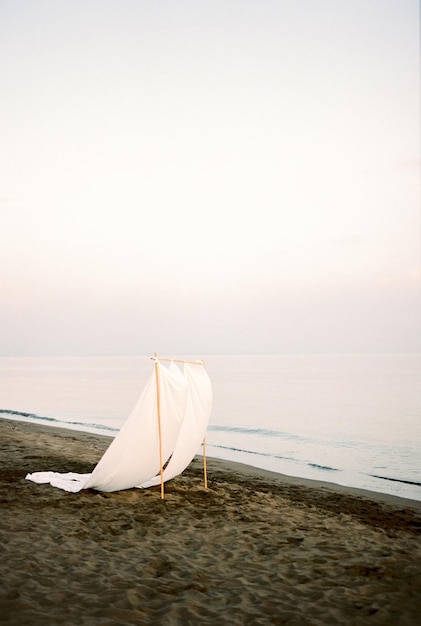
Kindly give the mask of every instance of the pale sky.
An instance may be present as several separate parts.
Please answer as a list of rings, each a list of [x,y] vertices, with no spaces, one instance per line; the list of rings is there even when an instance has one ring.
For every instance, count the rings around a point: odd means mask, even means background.
[[[0,356],[179,353],[420,351],[420,22],[418,0],[0,0],[0,269],[1,273]]]

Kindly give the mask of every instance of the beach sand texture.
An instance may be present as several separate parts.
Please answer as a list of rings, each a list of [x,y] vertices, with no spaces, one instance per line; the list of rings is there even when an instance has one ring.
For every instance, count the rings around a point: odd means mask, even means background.
[[[166,484],[165,501],[160,500],[160,487],[105,494],[88,490],[75,495],[23,479],[28,472],[49,470],[89,473],[110,442],[106,437],[0,419],[1,550],[0,623],[19,625],[198,625],[334,624],[413,625],[421,623],[421,503],[286,477],[232,463],[208,459],[209,490],[204,490],[201,458],[196,459],[183,475]]]

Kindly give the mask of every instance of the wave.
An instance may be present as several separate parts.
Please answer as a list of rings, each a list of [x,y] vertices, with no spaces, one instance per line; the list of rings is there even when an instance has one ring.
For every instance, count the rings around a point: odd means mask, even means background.
[[[276,438],[298,443],[305,443],[318,444],[322,443],[323,446],[330,447],[340,445],[341,448],[352,448],[359,447],[361,444],[354,441],[337,440],[333,439],[329,440],[294,433],[280,430],[263,428],[255,428],[234,426],[212,425],[208,425],[208,431],[217,432],[228,434],[235,434],[253,436],[258,436],[270,438]]]
[[[39,415],[32,413],[6,409],[0,409],[0,415],[6,415],[11,417],[22,418],[35,421],[46,422],[62,427],[78,427],[84,430],[88,429],[93,429],[96,431],[107,431],[111,433],[117,433],[119,429],[101,424],[76,421],[70,421],[44,416]]]
[[[338,468],[322,465],[315,463],[308,462],[297,459],[293,457],[284,456],[260,451],[254,451],[236,447],[230,446],[226,446],[219,444],[208,444],[209,447],[222,449],[227,450],[231,452],[238,452],[243,454],[254,455],[258,457],[264,457],[274,459],[290,461],[301,465],[305,465],[314,468],[318,470],[339,472],[342,471]]]
[[[311,467],[313,467],[317,469],[331,471],[342,471],[338,469],[340,468],[336,468],[328,466],[322,465],[315,463],[306,463]]]
[[[413,481],[402,479],[395,478],[382,476],[373,474],[369,474],[369,476],[383,480],[386,480],[406,484],[418,486],[421,486],[421,482]]]
[[[256,435],[268,437],[276,437],[295,440],[309,441],[310,439],[304,436],[295,434],[288,432],[271,429],[259,428],[252,428],[233,426],[211,425],[208,428],[209,431],[241,434],[252,435]]]

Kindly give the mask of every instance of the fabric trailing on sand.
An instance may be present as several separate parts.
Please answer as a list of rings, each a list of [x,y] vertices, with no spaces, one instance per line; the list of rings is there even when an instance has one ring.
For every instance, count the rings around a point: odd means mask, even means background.
[[[99,491],[110,492],[138,487],[144,488],[160,484],[160,441],[158,424],[157,373],[159,381],[159,413],[161,429],[162,463],[165,468],[163,472],[163,480],[167,481],[183,472],[195,456],[205,436],[212,404],[212,392],[210,380],[202,363],[183,363],[183,371],[172,361],[168,368],[157,361],[155,365],[158,369],[152,373],[137,403],[119,432],[98,463],[91,474],[59,473],[51,471],[28,474],[25,478],[37,483],[49,483],[55,487],[75,493],[83,489],[94,489]]]

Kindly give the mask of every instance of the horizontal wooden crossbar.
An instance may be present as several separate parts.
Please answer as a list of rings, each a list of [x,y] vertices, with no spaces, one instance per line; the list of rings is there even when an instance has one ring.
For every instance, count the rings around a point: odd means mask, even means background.
[[[179,359],[164,357],[159,357],[155,356],[150,358],[154,359],[152,360],[165,361],[193,364],[198,365],[203,365],[204,361],[203,360],[199,360],[193,361]]]

